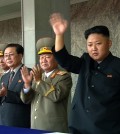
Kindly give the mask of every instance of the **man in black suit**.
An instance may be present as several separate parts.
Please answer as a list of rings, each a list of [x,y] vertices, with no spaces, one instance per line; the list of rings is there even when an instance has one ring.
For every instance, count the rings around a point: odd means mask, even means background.
[[[22,127],[29,128],[30,126],[30,105],[27,105],[22,102],[20,98],[20,91],[23,89],[24,83],[22,79],[20,70],[23,65],[22,62],[23,55],[24,53],[24,49],[21,45],[12,43],[7,45],[4,51],[4,59],[7,65],[9,66],[10,70],[9,72],[2,76],[0,83],[0,125],[11,126],[18,127]],[[10,78],[12,73],[15,75],[13,76]]]
[[[113,42],[110,40],[109,29],[105,26],[101,25],[95,26],[85,31],[84,33],[87,45],[87,53],[83,53],[82,57],[77,57],[69,54],[66,49],[64,45],[64,34],[66,30],[68,25],[67,21],[59,13],[51,14],[50,21],[53,29],[56,36],[55,44],[55,48],[53,48],[53,52],[58,62],[61,66],[65,68],[69,71],[73,73],[79,74],[78,80],[74,96],[72,103],[69,121],[70,132],[74,134],[120,134],[120,58],[113,56],[109,50]]]

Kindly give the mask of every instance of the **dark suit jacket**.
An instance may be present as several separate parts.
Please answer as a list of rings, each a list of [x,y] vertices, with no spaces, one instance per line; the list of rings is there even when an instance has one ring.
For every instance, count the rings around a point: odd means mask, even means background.
[[[7,96],[1,97],[0,98],[0,125],[11,126],[18,127],[22,127],[29,128],[30,126],[30,105],[27,105],[22,102],[20,98],[20,92],[23,88],[24,84],[22,79],[20,69],[19,69],[14,78],[9,88],[8,87]],[[10,72],[9,74],[9,72],[7,73],[1,78],[1,82],[0,83],[2,83],[3,82],[6,87],[7,87],[9,79]]]
[[[69,118],[69,127],[72,133],[77,134],[120,134],[120,58],[113,56],[111,53],[99,64],[92,59],[91,58],[87,53],[84,53],[80,58],[75,56],[69,55],[65,48],[58,52],[53,51],[54,55],[61,66],[65,68],[69,71],[74,73],[79,74],[79,75],[75,92],[72,103],[71,110]]]

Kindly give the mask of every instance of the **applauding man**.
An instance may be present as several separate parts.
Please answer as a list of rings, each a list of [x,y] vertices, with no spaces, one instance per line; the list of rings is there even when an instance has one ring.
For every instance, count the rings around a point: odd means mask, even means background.
[[[46,37],[38,40],[37,44],[37,48],[39,57],[40,66],[40,68],[38,64],[37,66],[33,68],[32,72],[29,74],[29,73],[25,67],[23,67],[21,71],[24,82],[25,82],[23,91],[21,93],[21,97],[24,103],[31,103],[31,128],[58,132],[68,132],[67,115],[67,113],[68,97],[71,89],[72,83],[71,77],[67,71],[62,71],[58,66],[58,64],[53,55],[51,49],[54,44],[54,40],[52,38]],[[34,79],[32,87],[30,85],[33,76],[33,80]]]
[[[17,127],[22,127],[29,128],[30,126],[30,105],[25,105],[20,98],[20,93],[23,88],[24,84],[24,82],[23,82],[20,70],[22,66],[25,66],[22,63],[23,53],[24,55],[24,49],[21,45],[12,43],[13,44],[9,44],[5,47],[4,54],[4,60],[8,67],[10,68],[8,73],[4,74],[1,79],[0,84],[0,125],[10,126]]]

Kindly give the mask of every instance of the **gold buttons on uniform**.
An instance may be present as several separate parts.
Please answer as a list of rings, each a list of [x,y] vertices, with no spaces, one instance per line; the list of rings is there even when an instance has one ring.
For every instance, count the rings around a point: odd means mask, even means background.
[[[34,119],[37,119],[37,116],[35,116]]]

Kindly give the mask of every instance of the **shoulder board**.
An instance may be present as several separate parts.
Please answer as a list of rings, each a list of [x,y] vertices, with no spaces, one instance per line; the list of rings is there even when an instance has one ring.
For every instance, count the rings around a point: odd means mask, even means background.
[[[58,71],[57,73],[58,75],[62,75],[67,74],[67,71]]]
[[[51,75],[51,78],[55,78],[56,75],[61,75],[61,76],[67,73],[67,71],[63,71],[59,70],[55,72]]]
[[[54,72],[51,76],[51,78],[54,78],[56,75],[58,71],[58,70]]]

